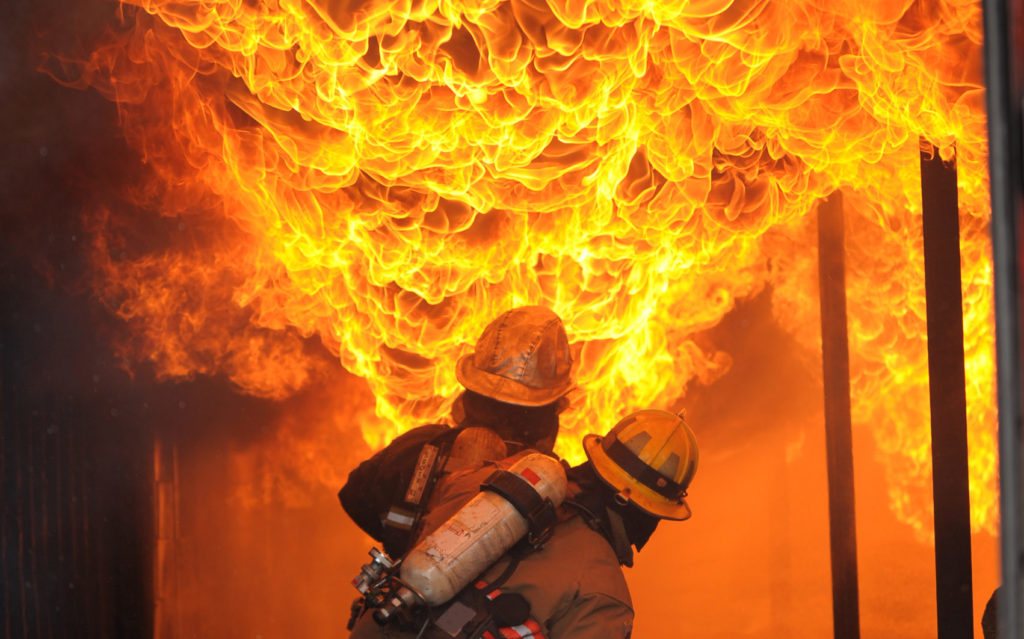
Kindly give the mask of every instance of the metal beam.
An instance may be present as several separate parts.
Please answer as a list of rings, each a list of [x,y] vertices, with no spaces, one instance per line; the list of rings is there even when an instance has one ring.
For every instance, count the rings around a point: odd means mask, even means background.
[[[818,205],[818,251],[827,465],[828,481],[833,607],[834,639],[860,639],[859,602],[850,395],[849,361],[845,277],[844,217],[841,192],[836,191]]]
[[[1024,43],[1014,39],[1014,28],[1024,16],[1020,0],[983,0],[984,43],[989,140],[990,188],[992,211],[991,224],[994,282],[998,403],[1002,573],[1003,581],[997,606],[1000,637],[1024,637],[1024,505],[1024,476],[1022,472],[1022,399],[1024,395],[1021,308],[1022,271],[1020,262],[1023,157],[1022,148],[1022,51]]]
[[[957,181],[955,160],[944,163],[932,144],[921,140],[921,168],[929,382],[931,422],[938,639],[970,639],[974,636],[966,409]]]

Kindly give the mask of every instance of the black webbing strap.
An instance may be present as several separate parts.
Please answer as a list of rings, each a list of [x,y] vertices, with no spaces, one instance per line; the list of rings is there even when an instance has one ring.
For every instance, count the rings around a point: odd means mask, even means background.
[[[632,477],[648,488],[670,500],[677,501],[681,500],[686,494],[685,488],[671,479],[665,477],[649,466],[626,446],[616,439],[605,437],[600,444],[610,459]]]
[[[497,494],[509,501],[527,521],[529,526],[528,540],[531,546],[539,547],[549,539],[558,520],[552,500],[543,497],[524,479],[517,474],[504,470],[496,470],[481,484],[480,488]]]
[[[498,577],[488,583],[480,581],[476,584],[477,589],[486,594],[503,586],[512,575],[522,558],[512,553],[509,558],[509,562]]]
[[[382,520],[382,538],[387,552],[393,556],[404,554],[416,534],[431,492],[446,461],[447,445],[428,443],[422,446],[405,492],[402,501],[391,505]]]
[[[501,637],[499,626],[489,602],[488,595],[496,590],[510,578],[520,562],[520,558],[513,555],[509,558],[509,563],[498,577],[490,583],[480,580],[465,587],[449,602],[442,605],[435,615],[431,629],[425,636],[429,639],[478,639],[488,633],[493,637]]]

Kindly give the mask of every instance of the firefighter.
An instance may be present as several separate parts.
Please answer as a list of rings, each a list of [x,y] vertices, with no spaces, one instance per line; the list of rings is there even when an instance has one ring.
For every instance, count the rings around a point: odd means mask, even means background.
[[[493,320],[482,333],[473,352],[457,361],[456,376],[465,389],[452,406],[453,427],[434,423],[411,430],[353,470],[338,495],[342,505],[353,521],[372,537],[382,543],[390,556],[402,556],[419,528],[421,515],[429,503],[432,486],[439,476],[454,469],[477,466],[486,459],[497,460],[527,448],[550,454],[559,430],[559,415],[568,405],[567,395],[574,386],[572,358],[564,325],[555,313],[542,306],[527,306],[511,309]]]
[[[569,496],[557,510],[557,520],[547,540],[538,548],[521,541],[452,600],[403,623],[378,624],[370,613],[359,616],[350,638],[496,639],[522,637],[557,639],[627,639],[634,623],[630,594],[620,565],[632,566],[633,549],[642,549],[662,519],[685,520],[692,514],[686,500],[687,489],[697,469],[698,451],[694,435],[681,416],[658,410],[642,410],[626,416],[604,437],[589,435],[583,440],[588,462],[569,470]],[[493,468],[487,467],[445,477],[437,488],[444,499],[425,516],[425,532],[439,527],[478,491]],[[457,617],[451,611],[472,610]]]

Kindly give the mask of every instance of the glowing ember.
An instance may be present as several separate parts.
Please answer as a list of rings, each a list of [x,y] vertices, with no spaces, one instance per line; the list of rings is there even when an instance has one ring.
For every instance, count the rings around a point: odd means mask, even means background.
[[[992,530],[995,524],[991,304],[978,3],[890,3],[730,2],[569,2],[565,0],[237,2],[155,0],[124,10],[128,24],[70,73],[117,101],[127,137],[153,172],[131,201],[167,217],[167,247],[110,249],[136,223],[125,216],[103,217],[97,242],[98,290],[131,324],[137,336],[130,358],[151,360],[166,377],[223,373],[249,393],[285,398],[319,373],[301,338],[316,337],[370,385],[378,418],[364,429],[373,447],[412,425],[440,417],[457,388],[452,366],[493,316],[514,305],[543,302],[561,315],[579,348],[579,395],[565,423],[564,454],[578,461],[577,435],[602,429],[633,408],[671,405],[695,379],[707,383],[726,370],[729,357],[694,341],[742,299],[771,286],[779,322],[818,352],[813,214],[817,200],[842,187],[849,223],[849,284],[855,428],[872,429],[891,474],[892,504],[904,521],[930,527],[929,446],[918,144],[920,134],[959,156],[974,524]]]

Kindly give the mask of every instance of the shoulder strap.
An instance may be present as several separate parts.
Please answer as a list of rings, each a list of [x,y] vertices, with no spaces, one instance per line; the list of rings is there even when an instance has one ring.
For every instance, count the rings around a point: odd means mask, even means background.
[[[620,564],[629,567],[633,566],[633,551],[625,528],[625,524],[620,514],[608,507],[598,493],[590,491],[584,491],[563,503],[578,513],[592,530],[600,534],[609,544],[615,553]]]
[[[356,524],[374,539],[383,542],[383,531],[382,520],[389,507],[403,498],[412,475],[421,447],[428,443],[436,443],[445,439],[450,427],[442,424],[430,424],[415,428],[397,437],[387,446],[362,462],[350,472],[344,485],[338,493],[339,500],[345,511]]]
[[[518,475],[509,471],[500,469],[493,472],[481,485],[481,490],[494,492],[509,501],[527,521],[529,525],[528,543],[535,548],[541,547],[550,537],[557,520],[555,508],[550,499],[542,497],[538,492]]]
[[[421,450],[404,496],[384,513],[383,526],[385,547],[391,549],[387,552],[393,557],[401,556],[409,550],[409,546],[415,538],[438,476],[444,467],[444,461],[447,457],[447,444],[424,443]]]
[[[382,525],[384,545],[389,554],[394,557],[404,555],[417,533],[431,493],[445,465],[452,431],[447,431],[422,446],[403,496],[395,503],[391,504],[383,517]]]
[[[625,526],[622,516],[614,510],[606,507],[605,510],[608,523],[610,530],[610,542],[620,564],[631,568],[633,564],[633,553],[631,544]]]

